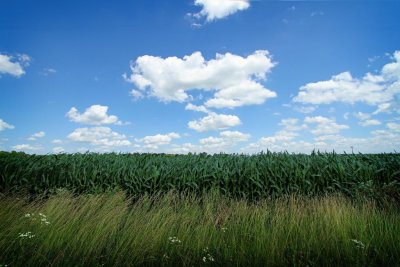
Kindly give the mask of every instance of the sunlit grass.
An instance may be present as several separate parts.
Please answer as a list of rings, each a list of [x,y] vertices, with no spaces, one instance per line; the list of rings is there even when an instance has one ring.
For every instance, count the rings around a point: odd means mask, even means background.
[[[0,196],[0,264],[11,266],[136,266],[144,265],[189,266],[211,265],[222,266],[395,266],[400,264],[400,213],[394,208],[380,209],[373,202],[353,203],[345,198],[337,196],[310,198],[294,196],[256,202],[226,198],[213,191],[201,196],[187,195],[172,193],[149,196],[133,201],[120,192],[105,194],[73,196],[64,191],[47,199],[28,200],[14,196]]]

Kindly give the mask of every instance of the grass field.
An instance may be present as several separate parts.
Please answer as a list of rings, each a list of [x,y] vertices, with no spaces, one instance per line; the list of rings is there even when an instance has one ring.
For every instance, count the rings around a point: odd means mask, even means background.
[[[307,155],[268,152],[255,155],[200,154],[195,155],[135,154],[90,154],[29,155],[22,153],[0,152],[0,266],[386,266],[400,266],[400,154],[378,154],[374,155],[322,153]]]
[[[371,201],[360,204],[351,203],[348,199],[336,196],[316,198],[287,197],[255,203],[233,200],[212,192],[200,197],[173,193],[141,198],[132,202],[121,192],[105,194],[72,196],[69,192],[62,192],[52,197],[33,201],[21,198],[4,196],[0,198],[0,254],[1,264],[11,266],[198,266],[206,265],[219,266],[398,266],[400,257],[400,213],[394,208],[379,209]]]

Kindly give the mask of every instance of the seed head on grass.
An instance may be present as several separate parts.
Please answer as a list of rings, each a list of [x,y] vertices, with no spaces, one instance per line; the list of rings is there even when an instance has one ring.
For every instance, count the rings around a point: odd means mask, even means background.
[[[363,242],[356,239],[351,239],[352,242],[355,243],[357,248],[361,249],[365,249],[365,244]]]

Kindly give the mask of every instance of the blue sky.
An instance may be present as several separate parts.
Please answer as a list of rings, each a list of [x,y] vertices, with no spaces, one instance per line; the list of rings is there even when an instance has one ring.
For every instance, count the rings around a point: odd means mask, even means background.
[[[310,153],[313,148],[325,151],[374,153],[399,151],[400,138],[400,35],[398,18],[400,1],[247,1],[243,0],[121,1],[14,1],[3,2],[0,13],[0,150],[14,150],[40,154],[49,153],[94,151],[153,152],[177,153],[200,152],[255,153],[268,150]]]

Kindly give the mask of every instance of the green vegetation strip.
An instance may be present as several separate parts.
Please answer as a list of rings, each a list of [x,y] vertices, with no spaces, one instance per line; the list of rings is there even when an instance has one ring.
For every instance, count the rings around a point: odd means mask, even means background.
[[[338,193],[354,198],[363,197],[381,199],[400,200],[400,154],[375,154],[371,155],[357,154],[313,153],[311,155],[267,152],[255,155],[223,154],[208,155],[204,154],[175,155],[159,154],[97,154],[93,153],[81,154],[35,155],[12,152],[0,152],[0,192],[17,192],[24,190],[34,194],[53,191],[58,188],[65,188],[76,193],[98,193],[117,189],[122,190],[132,196],[138,196],[174,190],[180,192],[194,192],[200,194],[215,188],[226,196],[251,200],[257,200],[269,197],[277,197],[290,194],[299,194],[307,196],[317,196]]]
[[[400,212],[394,208],[378,209],[373,202],[355,203],[346,198],[336,196],[311,198],[295,196],[262,201],[258,203],[234,200],[212,191],[202,196],[171,193],[142,197],[133,201],[121,192],[74,196],[64,190],[50,197],[28,201],[22,197],[0,195],[0,265],[15,266],[399,266],[400,252]]]

